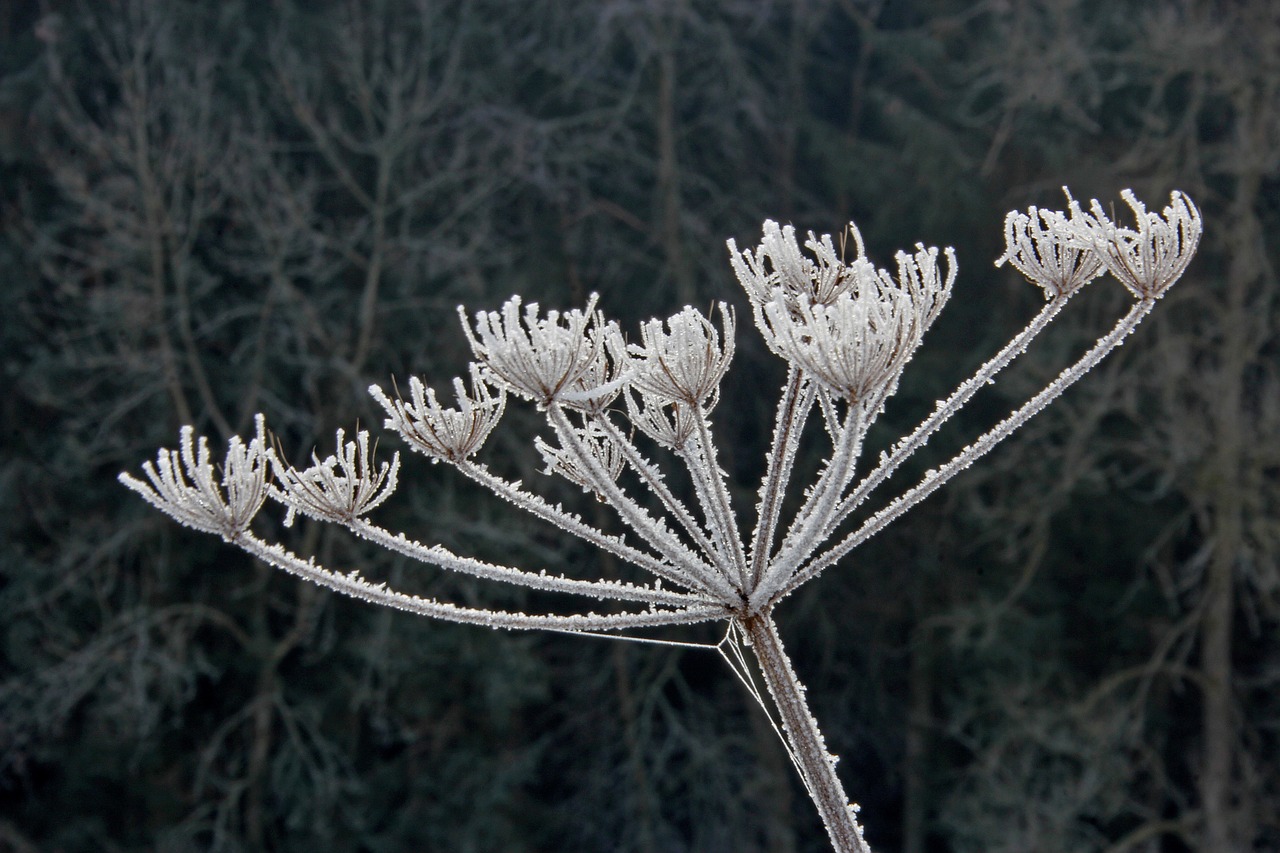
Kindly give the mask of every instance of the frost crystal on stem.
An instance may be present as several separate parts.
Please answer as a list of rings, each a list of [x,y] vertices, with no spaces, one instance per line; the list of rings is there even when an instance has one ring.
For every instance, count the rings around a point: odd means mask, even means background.
[[[486,563],[382,528],[367,517],[396,490],[401,459],[375,463],[366,430],[349,442],[338,429],[336,453],[297,471],[269,448],[262,415],[249,442],[232,436],[219,474],[204,438],[183,427],[177,451],[161,450],[155,462],[144,462],[145,481],[123,473],[120,482],[181,523],[221,537],[271,565],[356,598],[440,619],[512,630],[538,629],[576,633],[626,632],[713,620],[730,625],[720,651],[741,656],[740,637],[756,658],[791,756],[835,850],[868,853],[866,841],[773,621],[773,610],[790,592],[827,569],[1002,441],[1116,348],[1185,270],[1198,244],[1202,221],[1193,203],[1177,191],[1159,216],[1124,190],[1138,227],[1118,227],[1095,200],[1086,214],[1068,194],[1068,213],[1036,209],[1010,213],[1005,222],[1006,261],[1043,290],[1048,301],[1029,323],[858,480],[856,475],[863,438],[951,293],[957,269],[954,251],[923,247],[896,254],[896,276],[869,261],[860,233],[850,224],[855,256],[847,262],[829,234],[798,243],[794,228],[766,220],[758,247],[741,251],[729,240],[730,264],[751,303],[753,318],[770,349],[789,363],[788,378],[778,405],[753,529],[741,530],[709,421],[734,352],[734,314],[721,303],[719,327],[692,307],[640,326],[640,343],[627,346],[616,324],[602,319],[593,296],[584,310],[546,312],[513,296],[498,312],[459,313],[476,361],[453,384],[456,407],[446,407],[418,377],[410,377],[408,400],[371,385],[370,392],[387,414],[385,425],[434,462],[444,462],[509,503],[635,567],[633,581],[579,578],[547,570]],[[1024,351],[1072,297],[1106,269],[1138,299],[1112,330],[1023,405],[851,531],[844,528],[852,513],[971,398]],[[349,571],[338,572],[255,536],[250,525],[268,497],[284,507],[286,524],[298,513],[347,528],[353,535],[446,572],[520,586],[546,597],[548,612],[531,614],[464,606],[389,589]],[[554,440],[533,439],[549,474],[561,475],[603,501],[626,533],[609,534],[474,460],[505,411],[507,392],[533,402],[546,416]],[[812,482],[800,484],[794,516],[784,518],[798,445],[815,410],[826,427],[830,449]],[[667,482],[668,468],[645,455],[657,445],[684,467],[689,500]],[[609,602],[604,612],[582,611],[582,600]]]

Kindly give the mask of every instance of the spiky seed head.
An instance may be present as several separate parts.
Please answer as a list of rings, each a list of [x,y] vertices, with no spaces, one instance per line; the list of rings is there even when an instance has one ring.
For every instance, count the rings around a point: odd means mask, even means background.
[[[1074,199],[1070,200],[1071,225],[1080,241],[1092,246],[1110,273],[1139,299],[1157,299],[1184,273],[1197,248],[1202,231],[1201,215],[1193,202],[1180,191],[1172,191],[1170,204],[1163,209],[1162,215],[1147,211],[1131,190],[1127,189],[1120,194],[1135,215],[1137,229],[1121,227],[1109,219],[1097,199],[1091,201],[1091,213],[1084,213]]]
[[[247,528],[267,497],[266,481],[268,462],[273,457],[266,440],[264,417],[260,414],[255,418],[256,434],[247,445],[239,436],[231,437],[219,476],[212,462],[207,440],[203,435],[197,441],[190,425],[181,428],[179,450],[160,449],[155,463],[145,462],[143,468],[149,482],[144,482],[126,473],[119,474],[119,482],[137,493],[154,506],[184,525],[203,532],[215,534],[230,542],[235,542]]]
[[[541,318],[537,302],[523,306],[519,296],[512,296],[498,312],[476,312],[473,330],[462,307],[458,309],[471,348],[489,378],[507,390],[545,407],[557,402],[567,402],[577,406],[590,404],[593,393],[607,394],[615,388],[582,388],[582,380],[608,372],[596,362],[606,357],[603,341],[603,322],[595,308],[598,297],[593,293],[585,310],[576,309],[562,313],[553,309]]]
[[[272,466],[278,485],[268,485],[271,496],[289,509],[283,524],[290,527],[297,513],[320,520],[347,523],[370,511],[385,501],[395,491],[400,460],[397,452],[390,463],[384,462],[375,467],[369,444],[369,432],[360,430],[355,441],[344,443],[345,431],[339,428],[336,433],[337,453],[322,460],[312,453],[313,466],[301,471],[285,464],[277,453],[272,456]]]
[[[697,410],[687,404],[679,402],[669,403],[629,392],[625,397],[630,423],[661,446],[678,452],[682,452],[697,429]],[[718,392],[704,401],[702,411],[706,413],[713,409],[718,399]]]
[[[854,224],[850,223],[841,238],[841,250],[837,251],[830,234],[824,234],[820,238],[810,231],[805,246],[812,253],[812,257],[806,256],[799,246],[793,225],[780,226],[770,219],[763,223],[763,238],[755,250],[739,250],[734,240],[728,240],[731,264],[740,283],[755,304],[769,303],[781,294],[788,303],[813,302],[829,305],[841,294],[856,288],[859,274],[865,274],[868,266],[861,234]],[[851,263],[845,263],[843,255],[846,234],[852,237],[857,254]]]
[[[994,262],[997,268],[1007,262],[1044,290],[1047,299],[1067,298],[1087,283],[1104,273],[1106,268],[1090,242],[1080,241],[1065,214],[1059,211],[1041,210],[1033,206],[1025,212],[1009,211],[1005,221],[1006,252]]]
[[[549,444],[540,437],[535,437],[535,446],[546,464],[545,473],[559,475],[589,492],[599,495],[600,484],[598,475],[583,464],[575,454]],[[608,435],[592,421],[579,432],[578,436],[587,452],[612,483],[621,475],[625,462],[622,451]]]
[[[416,376],[410,379],[410,401],[389,398],[378,385],[371,385],[369,391],[387,413],[386,427],[396,430],[413,447],[436,461],[460,462],[478,451],[500,419],[505,409],[505,391],[500,388],[495,393],[481,376],[479,367],[473,363],[470,368],[471,390],[469,391],[461,378],[454,378],[453,383],[457,408],[446,408],[439,403],[434,389],[427,388]]]
[[[703,408],[716,394],[733,356],[735,331],[733,313],[722,303],[718,305],[724,328],[722,334],[711,321],[694,308],[686,306],[682,311],[665,321],[654,319],[641,325],[642,344],[630,347],[632,359],[630,385],[648,399],[661,404],[679,402]]]
[[[948,269],[945,274],[939,269],[937,249],[918,246],[915,255],[899,252],[897,281],[885,270],[860,271],[856,275],[857,287],[841,294],[830,304],[791,302],[781,295],[756,310],[757,322],[772,350],[820,381],[829,391],[874,411],[896,390],[897,380],[949,296],[956,270],[953,251],[947,249]]]
[[[559,402],[570,408],[583,412],[590,416],[598,416],[608,409],[629,380],[630,361],[624,337],[616,322],[610,321],[598,327],[604,351],[597,357],[589,361],[584,371],[558,397]]]

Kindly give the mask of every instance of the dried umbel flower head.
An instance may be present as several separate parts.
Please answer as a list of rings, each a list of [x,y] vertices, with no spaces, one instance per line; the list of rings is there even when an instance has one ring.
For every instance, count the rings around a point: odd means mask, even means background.
[[[500,312],[476,312],[474,333],[463,309],[458,307],[465,334],[477,359],[486,369],[488,376],[503,387],[544,407],[554,402],[589,403],[593,397],[616,392],[616,382],[599,388],[582,388],[583,378],[607,374],[598,362],[606,357],[603,339],[603,323],[595,308],[598,297],[593,293],[585,310],[549,311],[541,318],[538,303],[529,303],[521,312],[522,300],[515,295],[503,305]]]
[[[953,251],[947,249],[948,269],[944,275],[938,264],[938,249],[918,246],[915,255],[897,254],[898,280],[884,270],[878,270],[861,258],[842,276],[851,286],[828,303],[795,302],[780,295],[756,308],[757,323],[771,349],[821,382],[831,392],[875,411],[895,389],[899,376],[949,296],[956,272]]]
[[[203,436],[195,443],[193,428],[189,425],[181,429],[179,451],[160,449],[155,463],[145,462],[143,469],[150,483],[143,482],[126,473],[119,474],[119,482],[141,495],[148,502],[184,525],[203,532],[215,534],[232,543],[246,530],[267,496],[266,484],[267,468],[271,453],[267,445],[263,415],[256,417],[256,433],[247,446],[238,435],[231,438],[219,477],[211,460],[207,439]]]
[[[278,452],[271,457],[272,467],[277,483],[268,486],[271,496],[289,509],[283,522],[286,527],[291,526],[297,513],[320,520],[346,524],[365,514],[383,503],[395,490],[400,463],[399,453],[394,454],[391,463],[384,462],[375,468],[369,445],[369,431],[359,430],[356,441],[344,443],[345,431],[339,428],[336,433],[337,453],[322,460],[312,453],[313,465],[300,471],[283,463]]]
[[[810,231],[805,246],[812,254],[812,258],[806,255],[798,245],[793,225],[781,226],[770,219],[763,223],[763,236],[760,244],[754,251],[738,249],[734,240],[728,240],[731,264],[740,283],[752,301],[759,304],[768,303],[781,295],[789,304],[802,303],[830,304],[840,295],[856,288],[859,276],[875,270],[865,258],[865,250],[860,232],[852,222],[845,231],[854,239],[857,254],[851,263],[845,263],[828,233],[819,238]]]
[[[1026,212],[1012,211],[1006,216],[1005,227],[1006,252],[994,263],[998,267],[1007,262],[1044,290],[1047,299],[1057,299],[1069,297],[1090,281],[1107,271],[1102,260],[1092,248],[1092,242],[1080,240],[1067,217],[1059,211],[1041,210],[1032,205]]]
[[[599,416],[612,404],[628,381],[629,359],[624,338],[616,322],[612,321],[602,323],[597,319],[600,337],[603,343],[603,353],[587,363],[586,368],[558,397],[559,403],[592,416]]]
[[[123,483],[184,524],[220,535],[259,559],[347,595],[435,618],[507,629],[614,633],[716,620],[729,623],[725,644],[755,655],[786,742],[836,851],[869,853],[856,818],[776,629],[772,614],[783,599],[864,543],[988,452],[1119,346],[1184,269],[1201,236],[1198,210],[1177,192],[1162,216],[1152,215],[1126,190],[1138,228],[1116,227],[1094,202],[1091,214],[1029,210],[1006,218],[1003,258],[1041,286],[1049,297],[1032,321],[862,474],[859,464],[864,435],[952,291],[956,270],[954,252],[919,246],[913,254],[898,252],[896,275],[872,265],[854,228],[856,256],[848,263],[827,235],[798,245],[794,229],[766,221],[760,247],[740,253],[730,240],[732,266],[751,300],[754,319],[770,348],[789,362],[756,503],[755,528],[744,532],[708,417],[733,354],[734,318],[722,305],[720,325],[691,308],[642,326],[639,344],[627,348],[618,329],[595,312],[594,296],[584,310],[545,314],[513,297],[499,312],[481,312],[464,327],[478,362],[470,368],[470,386],[454,379],[457,408],[445,408],[417,378],[410,381],[408,402],[370,389],[387,414],[386,424],[435,461],[443,461],[513,505],[646,574],[649,583],[584,578],[475,560],[383,528],[366,516],[394,489],[398,462],[374,464],[367,432],[348,443],[339,431],[337,453],[300,472],[284,465],[266,449],[263,424],[249,444],[232,439],[219,481],[203,438],[197,447],[190,427],[183,429],[181,447],[144,466],[150,484],[122,475]],[[1025,350],[1102,264],[1139,298],[1109,332],[1020,407],[856,525],[849,525],[869,497],[978,392]],[[605,612],[583,611],[582,603],[544,614],[465,606],[398,592],[349,572],[336,572],[257,537],[248,524],[263,502],[268,461],[279,481],[269,491],[289,509],[339,524],[358,537],[445,572],[514,585],[528,590],[611,602]],[[616,531],[602,528],[472,460],[503,413],[508,391],[531,400],[542,410],[555,438],[533,442],[550,472],[567,478],[599,498]],[[635,441],[637,431],[672,450],[683,472],[681,488],[671,488],[666,465],[648,460]],[[795,465],[815,417],[826,425],[827,456],[817,467]]]
[[[593,464],[588,464],[566,449],[552,446],[541,438],[535,438],[535,446],[546,464],[545,473],[558,475],[581,487],[585,491],[599,493],[594,484],[597,479],[595,471],[603,471],[610,481],[616,481],[621,474],[626,462],[618,445],[601,429],[589,427],[581,437],[582,445],[587,451]]]
[[[1074,199],[1070,200],[1071,222],[1078,240],[1093,248],[1110,273],[1139,299],[1158,299],[1185,271],[1197,248],[1202,231],[1202,221],[1198,209],[1185,195],[1177,191],[1171,192],[1171,201],[1160,215],[1150,211],[1127,189],[1120,194],[1136,217],[1137,230],[1119,226],[1109,219],[1096,199],[1091,202],[1091,213],[1083,213]]]
[[[703,408],[716,394],[733,356],[735,327],[732,311],[719,302],[719,310],[724,327],[723,336],[708,319],[695,309],[687,306],[679,313],[665,321],[654,319],[641,325],[642,344],[631,346],[630,386],[651,402],[666,403],[679,402]]]
[[[416,376],[410,379],[410,402],[406,403],[402,398],[390,399],[377,384],[371,385],[369,391],[389,415],[383,425],[398,432],[410,445],[437,461],[460,462],[478,451],[500,419],[505,408],[505,392],[499,389],[496,396],[479,374],[478,368],[473,364],[471,368],[471,392],[467,390],[462,378],[452,380],[458,408],[446,408],[439,403],[434,389],[428,389]]]
[[[665,403],[660,400],[645,399],[629,392],[625,398],[630,424],[663,447],[671,450],[682,451],[697,430],[697,410],[688,404],[679,402]],[[706,400],[700,410],[704,415],[714,407],[718,399],[718,390],[716,395]]]

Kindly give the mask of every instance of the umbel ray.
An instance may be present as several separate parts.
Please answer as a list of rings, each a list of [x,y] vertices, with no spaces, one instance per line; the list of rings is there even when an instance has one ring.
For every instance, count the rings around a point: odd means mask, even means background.
[[[603,634],[710,621],[724,621],[734,641],[735,671],[751,686],[738,641],[754,655],[790,754],[836,851],[869,852],[857,819],[775,626],[772,611],[783,599],[909,510],[1040,411],[1120,344],[1187,268],[1203,230],[1198,209],[1179,191],[1158,215],[1125,190],[1134,225],[1118,225],[1095,200],[1087,212],[1068,195],[1068,211],[1011,211],[1005,221],[1006,251],[995,264],[1009,263],[1044,290],[1045,304],[1033,320],[859,478],[856,464],[868,429],[897,387],[899,377],[949,297],[956,274],[955,253],[922,246],[896,255],[896,272],[875,267],[856,228],[849,226],[857,255],[847,263],[828,234],[799,243],[793,228],[765,221],[760,245],[745,251],[728,241],[732,268],[750,300],[753,322],[771,350],[788,364],[751,530],[741,528],[714,443],[711,418],[734,351],[735,317],[723,303],[711,317],[687,306],[670,318],[642,323],[638,343],[627,343],[615,322],[605,320],[593,296],[584,309],[544,312],[514,296],[499,311],[459,312],[475,359],[447,401],[414,376],[405,396],[370,387],[391,428],[415,451],[447,464],[507,502],[637,567],[649,582],[575,578],[551,571],[487,563],[387,530],[368,517],[397,487],[401,458],[375,462],[366,430],[350,441],[338,430],[336,453],[299,470],[270,445],[262,415],[249,441],[234,436],[219,467],[214,465],[207,440],[184,427],[177,450],[165,450],[143,466],[145,481],[123,473],[120,481],[184,525],[216,535],[271,565],[355,598],[436,618],[503,629]],[[841,530],[855,510],[981,388],[1013,361],[1083,287],[1106,272],[1119,281],[1135,300],[1116,325],[1052,382],[984,434],[849,532]],[[406,557],[452,572],[600,602],[600,612],[524,613],[464,606],[398,591],[349,571],[335,570],[254,534],[251,522],[269,500],[284,506],[286,526],[299,514],[330,523]],[[612,535],[474,459],[504,413],[509,395],[532,402],[547,418],[553,441],[534,440],[548,471],[601,498],[626,531]],[[809,418],[819,417],[831,444],[823,462],[799,494],[794,516],[783,517],[799,443]],[[684,466],[693,498],[686,502],[667,484],[666,468],[649,458],[655,445]]]

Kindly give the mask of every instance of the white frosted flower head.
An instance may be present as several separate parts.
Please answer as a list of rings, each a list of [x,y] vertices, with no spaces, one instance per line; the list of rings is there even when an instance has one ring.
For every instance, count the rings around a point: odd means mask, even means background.
[[[867,260],[861,235],[854,224],[850,223],[846,232],[853,238],[857,254],[851,263],[845,264],[829,233],[818,238],[811,231],[804,246],[812,252],[812,257],[806,256],[799,246],[793,225],[781,226],[771,220],[765,220],[762,241],[754,251],[738,249],[734,240],[728,240],[731,264],[739,281],[754,303],[761,304],[773,301],[780,293],[791,303],[812,302],[830,304],[840,295],[855,287],[859,276],[866,275],[870,266]]]
[[[471,388],[469,392],[461,377],[453,379],[453,386],[457,402],[457,408],[447,408],[441,405],[433,389],[427,388],[416,376],[410,379],[410,399],[408,403],[402,398],[390,399],[377,384],[370,386],[369,391],[389,415],[384,426],[396,430],[413,447],[437,461],[460,462],[478,451],[500,419],[505,409],[505,392],[500,388],[495,394],[481,377],[478,366],[472,363],[470,372]]]
[[[585,310],[576,309],[562,313],[553,309],[541,318],[537,302],[523,306],[520,296],[512,296],[497,313],[481,311],[475,314],[473,331],[463,308],[459,307],[465,333],[476,357],[495,383],[544,407],[556,402],[582,403],[584,395],[589,399],[594,390],[581,387],[582,381],[601,369],[598,360],[605,358],[601,319],[595,308],[598,297],[593,293]]]
[[[603,351],[588,363],[585,370],[559,396],[558,400],[566,406],[593,416],[603,413],[616,398],[622,389],[629,381],[629,359],[624,338],[616,322],[610,321],[599,326],[600,337],[603,343]]]
[[[1073,198],[1070,203],[1071,223],[1079,239],[1092,246],[1110,273],[1139,299],[1158,299],[1185,271],[1197,249],[1202,230],[1201,216],[1193,202],[1179,191],[1172,191],[1170,204],[1164,208],[1162,214],[1149,213],[1131,190],[1127,189],[1120,194],[1136,217],[1137,230],[1116,225],[1105,213],[1097,200],[1091,201],[1091,213],[1083,213]]]
[[[207,439],[202,436],[196,442],[193,427],[185,426],[181,429],[179,450],[160,449],[155,463],[145,462],[143,468],[149,482],[143,482],[126,473],[119,474],[120,482],[137,493],[154,506],[188,527],[234,541],[245,531],[265,500],[267,493],[266,478],[268,461],[273,456],[266,443],[264,419],[260,413],[256,418],[256,433],[247,446],[238,435],[231,438],[219,475],[211,461]]]
[[[1087,283],[1101,275],[1107,268],[1089,243],[1082,243],[1077,237],[1068,219],[1062,212],[1041,210],[1033,206],[1025,212],[1009,211],[1005,221],[1006,252],[994,263],[998,267],[1008,262],[1028,279],[1042,288],[1048,300],[1071,296]]]
[[[625,398],[630,423],[662,447],[681,452],[697,429],[697,410],[687,404],[679,402],[670,403],[628,393]],[[718,400],[718,392],[703,402],[702,412],[710,412]]]
[[[322,460],[312,453],[313,465],[301,471],[283,463],[278,453],[271,457],[272,466],[278,485],[268,486],[271,496],[289,509],[283,524],[290,527],[297,513],[320,520],[347,523],[370,511],[385,501],[395,491],[400,462],[399,453],[394,454],[391,463],[384,462],[375,467],[369,444],[369,431],[359,430],[356,440],[344,443],[345,431],[338,428],[336,435],[337,453]]]
[[[562,448],[553,447],[538,436],[535,440],[535,446],[546,464],[545,473],[561,476],[588,491],[599,495],[600,477],[592,468],[586,465],[573,454]],[[623,469],[625,460],[621,450],[602,429],[589,422],[587,427],[580,431],[578,436],[583,446],[611,482],[616,481]]]
[[[857,290],[843,293],[828,305],[812,303],[791,306],[782,296],[757,310],[758,321],[772,350],[814,377],[831,392],[873,411],[896,390],[898,378],[948,298],[956,271],[953,251],[947,250],[949,269],[944,276],[937,262],[938,249],[920,246],[915,254],[898,253],[898,281],[881,269],[872,277],[863,277]]]
[[[665,321],[654,319],[641,325],[641,344],[630,347],[632,357],[630,384],[648,399],[665,403],[680,402],[693,406],[704,407],[716,394],[733,356],[735,331],[733,313],[722,303],[718,303],[723,325],[723,335],[709,320],[694,308],[686,306],[682,311]]]

